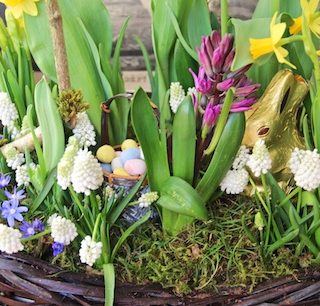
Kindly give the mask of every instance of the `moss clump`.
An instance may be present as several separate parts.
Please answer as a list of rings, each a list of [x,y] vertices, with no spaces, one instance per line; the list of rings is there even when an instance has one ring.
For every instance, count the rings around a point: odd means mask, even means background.
[[[227,199],[223,202],[214,203],[210,209],[211,219],[204,223],[199,222],[189,227],[177,237],[169,237],[164,234],[158,225],[148,224],[137,230],[124,245],[117,259],[118,275],[120,280],[142,284],[154,282],[159,283],[166,288],[171,288],[178,294],[187,294],[195,290],[208,290],[217,289],[228,286],[248,286],[252,288],[261,281],[274,277],[292,274],[299,265],[299,260],[293,255],[289,249],[283,249],[266,262],[260,255],[260,247],[251,242],[247,237],[242,227],[241,218],[245,215],[247,225],[253,229],[254,204],[250,200],[238,197],[234,200]]]
[[[89,104],[83,101],[83,96],[80,90],[69,89],[61,92],[59,97],[58,104],[58,109],[64,121],[70,125],[71,126],[75,125],[74,124],[77,113],[86,111],[89,107]]]

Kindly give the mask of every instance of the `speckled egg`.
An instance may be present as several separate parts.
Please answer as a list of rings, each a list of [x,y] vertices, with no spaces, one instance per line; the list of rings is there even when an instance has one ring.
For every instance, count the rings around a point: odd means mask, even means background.
[[[105,163],[101,163],[100,165],[103,170],[108,172],[112,172],[112,168],[111,164]]]
[[[139,159],[140,155],[140,149],[138,148],[129,148],[121,153],[120,158],[124,165],[126,161],[133,159]]]
[[[124,168],[117,168],[112,172],[116,175],[125,176],[130,176],[126,171]]]
[[[124,169],[131,175],[143,175],[146,171],[146,165],[144,161],[140,159],[130,159],[132,160],[128,160],[124,165]]]
[[[124,151],[130,148],[137,148],[138,146],[138,144],[132,139],[126,139],[126,141],[125,139],[121,145],[121,150]]]
[[[113,147],[109,145],[102,145],[97,151],[96,155],[99,161],[103,163],[111,163],[111,162],[116,156],[116,155],[115,151]]]
[[[117,157],[113,159],[111,163],[111,166],[113,171],[118,168],[123,168],[123,164],[120,158],[121,157]]]

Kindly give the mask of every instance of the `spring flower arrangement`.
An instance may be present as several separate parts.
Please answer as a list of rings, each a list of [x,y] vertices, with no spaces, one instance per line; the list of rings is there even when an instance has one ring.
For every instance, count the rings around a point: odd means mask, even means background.
[[[259,255],[266,264],[285,246],[297,255],[308,254],[310,263],[320,264],[320,201],[319,197],[320,175],[320,130],[317,118],[320,98],[319,33],[319,0],[259,0],[251,20],[229,19],[227,0],[221,0],[221,25],[209,10],[207,1],[179,0],[170,1],[152,0],[152,34],[156,69],[152,69],[143,43],[137,38],[145,58],[152,91],[151,99],[141,88],[137,89],[130,104],[126,95],[120,67],[120,50],[128,23],[127,19],[113,48],[110,16],[101,0],[92,0],[89,7],[86,0],[39,0],[3,1],[7,6],[6,17],[7,25],[0,21],[0,119],[2,126],[0,142],[0,251],[10,254],[31,250],[36,245],[37,254],[57,263],[64,258],[71,258],[103,274],[105,283],[105,305],[113,305],[116,274],[115,264],[125,242],[140,226],[158,214],[165,236],[177,237],[192,226],[209,223],[211,205],[220,205],[214,200],[241,194],[251,197],[251,214],[241,216],[241,226],[249,242],[259,249]],[[112,146],[122,144],[123,152],[132,149],[144,170],[132,188],[105,183],[103,171],[112,169],[119,158]],[[107,131],[101,130],[101,104],[117,95],[110,107],[110,120]],[[125,211],[131,206],[144,212],[135,221],[125,223]],[[36,84],[32,70],[32,57],[44,76]],[[110,143],[100,147],[102,135],[107,132]],[[125,140],[131,126],[137,141]],[[194,247],[193,255],[201,258],[201,252]],[[199,17],[202,22],[194,24]]]

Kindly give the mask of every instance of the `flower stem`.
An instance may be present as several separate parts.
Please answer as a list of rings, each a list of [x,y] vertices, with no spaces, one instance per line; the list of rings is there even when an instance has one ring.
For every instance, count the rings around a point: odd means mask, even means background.
[[[228,34],[228,29],[227,31],[228,25],[229,16],[228,11],[228,0],[221,0],[220,5],[221,3],[221,36],[224,36],[227,32]]]
[[[212,153],[216,147],[219,141],[223,131],[226,124],[233,100],[234,96],[235,88],[231,88],[227,91],[226,96],[223,105],[221,113],[217,123],[215,131],[212,139],[208,147],[204,152],[205,155],[208,155]]]
[[[95,222],[94,229],[92,235],[92,240],[95,241],[96,241],[96,238],[100,224],[101,217],[101,213],[99,213]]]
[[[22,238],[21,240],[22,242],[26,242],[38,239],[50,233],[51,231],[51,229],[48,229],[44,231],[36,234],[32,236],[26,238]]]
[[[302,41],[303,39],[303,35],[292,35],[288,37],[286,37],[281,39],[279,43],[280,45],[284,45],[294,42],[298,41]]]

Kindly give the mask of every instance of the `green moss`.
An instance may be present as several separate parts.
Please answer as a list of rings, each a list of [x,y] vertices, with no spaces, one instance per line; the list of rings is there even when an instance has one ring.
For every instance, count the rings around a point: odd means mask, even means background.
[[[165,236],[159,226],[151,224],[147,224],[136,231],[124,245],[117,259],[118,277],[123,281],[145,284],[153,282],[159,283],[166,288],[171,288],[178,294],[186,294],[196,290],[210,290],[228,286],[247,286],[252,289],[257,283],[270,278],[285,275],[292,274],[299,265],[299,260],[293,255],[289,249],[283,249],[266,263],[260,256],[260,247],[251,242],[247,237],[241,225],[241,217],[245,215],[247,225],[253,229],[253,221],[255,212],[254,205],[250,200],[238,197],[234,200],[226,199],[222,202],[215,202],[210,209],[212,218],[206,222],[199,222],[188,228],[177,237],[171,237]]]

